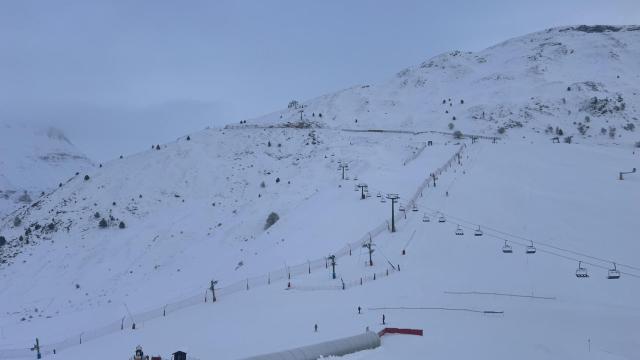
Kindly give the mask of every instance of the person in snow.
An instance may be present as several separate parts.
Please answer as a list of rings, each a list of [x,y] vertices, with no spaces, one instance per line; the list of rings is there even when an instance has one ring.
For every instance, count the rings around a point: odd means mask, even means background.
[[[359,305],[357,309],[358,310],[358,314],[361,314],[361,308]]]
[[[384,314],[382,314],[382,324],[385,325],[386,325],[386,321],[385,323],[386,318]]]
[[[314,332],[317,332],[318,330],[318,326],[316,323],[314,326]]]

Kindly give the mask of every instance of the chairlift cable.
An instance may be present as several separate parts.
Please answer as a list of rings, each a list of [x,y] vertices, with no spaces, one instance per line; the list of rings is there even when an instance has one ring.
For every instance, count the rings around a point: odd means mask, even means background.
[[[471,224],[477,226],[505,235],[530,242],[557,250],[573,254],[579,256],[583,257],[588,258],[609,264],[614,263],[620,267],[627,267],[627,268],[640,271],[640,267],[635,266],[618,262],[613,260],[609,260],[582,253],[577,251],[572,250],[563,248],[550,244],[543,242],[537,241],[517,235],[502,231],[485,225],[477,224],[467,220],[454,216],[450,214],[445,214],[444,212],[430,208],[426,207],[424,208],[434,211],[439,212],[447,217],[464,223]]]

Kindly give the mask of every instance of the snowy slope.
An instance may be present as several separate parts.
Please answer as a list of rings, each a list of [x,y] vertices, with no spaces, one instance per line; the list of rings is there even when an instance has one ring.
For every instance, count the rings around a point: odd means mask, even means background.
[[[320,122],[326,126],[338,128],[428,130],[449,131],[449,123],[464,133],[497,135],[498,129],[505,128],[507,136],[527,135],[533,132],[544,134],[548,126],[563,129],[563,136],[583,137],[593,142],[611,141],[609,127],[614,127],[613,141],[627,143],[639,141],[640,137],[630,129],[640,127],[640,61],[640,26],[612,27],[592,27],[578,26],[555,28],[509,40],[477,53],[454,51],[437,56],[420,64],[398,72],[395,77],[379,84],[357,86],[300,103],[300,108],[292,108],[247,121],[248,125],[298,120],[302,109],[304,118]]]
[[[637,123],[637,91],[639,32],[635,26],[602,32],[579,28],[558,28],[513,39],[476,54],[449,53],[402,72],[383,84],[354,88],[302,103],[305,107],[278,112],[226,129],[210,129],[179,138],[174,142],[82,171],[30,206],[19,208],[20,225],[14,227],[13,216],[0,222],[0,232],[9,242],[0,248],[0,358],[25,354],[37,335],[44,345],[56,344],[61,359],[83,359],[99,353],[106,358],[126,358],[138,343],[162,355],[186,347],[196,358],[238,358],[360,333],[367,327],[379,331],[381,313],[387,314],[392,326],[425,328],[424,338],[385,337],[382,348],[351,356],[363,359],[444,357],[541,358],[629,358],[640,349],[637,332],[640,265],[633,256],[640,250],[634,236],[640,181],[636,174],[617,181],[617,172],[639,166],[639,153],[631,148],[636,132],[621,127]],[[452,158],[454,162],[418,197],[418,211],[409,211],[394,235],[387,231],[391,205],[375,195],[398,192],[403,207],[424,181]],[[365,265],[367,254],[357,245],[338,259],[338,279],[331,280],[329,269],[315,267],[307,273],[304,267],[370,235],[375,244],[374,268]],[[464,132],[495,136],[499,127],[509,128],[500,142],[455,140],[448,135],[420,131],[448,131],[449,121]],[[561,127],[565,136],[574,134],[586,115],[592,128],[583,137],[575,135],[574,144],[552,144],[546,126]],[[505,310],[501,317],[454,310],[375,310],[382,307],[451,308]],[[450,294],[454,292],[490,292],[551,297],[556,300],[493,295]],[[582,259],[594,276],[578,280],[572,273]],[[624,275],[615,282],[603,278],[614,260]],[[219,300],[212,306],[207,288],[211,280],[218,280]],[[353,186],[365,181],[372,196],[362,201]],[[421,133],[355,132],[340,129],[390,129]],[[341,180],[338,161],[349,163],[348,180]],[[287,279],[275,278],[299,264],[304,268]],[[522,253],[532,239],[539,249],[535,256]],[[281,219],[267,230],[265,220],[274,211]],[[506,238],[516,251],[506,256],[500,250]],[[483,237],[471,236],[478,224],[486,231]],[[458,224],[464,227],[465,236],[453,235]],[[587,339],[593,339],[594,352],[586,352]],[[460,164],[454,154],[465,145]],[[358,304],[365,308],[365,315],[354,314]],[[435,221],[441,213],[448,219],[444,224]],[[320,324],[320,333],[311,332],[314,323]],[[607,126],[617,127],[612,140]],[[341,278],[350,287],[342,291]]]
[[[438,187],[429,187],[418,202],[419,212],[408,212],[408,221],[399,224],[397,234],[384,233],[375,239],[374,268],[365,267],[366,253],[360,248],[338,261],[338,279],[356,282],[356,286],[341,291],[340,280],[331,280],[329,268],[292,278],[292,290],[287,290],[285,281],[219,297],[215,304],[203,302],[166,316],[137,323],[136,331],[129,328],[59,352],[62,359],[81,359],[96,353],[112,358],[125,358],[138,343],[154,354],[167,354],[180,348],[201,359],[215,357],[233,359],[356,334],[368,327],[376,331],[383,327],[379,318],[385,313],[389,326],[425,329],[424,338],[384,337],[382,348],[347,357],[356,359],[480,357],[485,358],[566,358],[609,359],[632,358],[640,348],[636,323],[640,319],[637,253],[639,249],[634,235],[635,199],[640,193],[640,179],[630,177],[622,183],[615,178],[617,168],[638,162],[637,155],[614,148],[562,144],[552,147],[546,143],[470,144],[461,164],[441,175]],[[22,338],[25,343],[33,332],[53,341],[62,339],[54,324],[66,324],[79,342],[81,326],[97,322],[83,315],[68,314],[60,318],[12,327],[8,338]],[[349,186],[341,187],[346,204],[373,216],[381,209],[388,210],[389,204],[381,204],[375,197],[362,201]],[[400,272],[357,286],[358,279],[389,267],[387,261],[402,267]],[[342,213],[332,227],[345,231],[364,222]],[[635,268],[618,265],[623,274],[620,280],[606,280],[609,259]],[[420,168],[436,168],[425,153],[418,168],[410,169],[404,174],[417,177],[425,174]],[[586,261],[592,278],[578,280],[574,275],[578,259]],[[523,253],[527,242],[518,237],[534,240],[538,251],[534,256]],[[435,308],[504,311],[502,316]],[[555,249],[560,247],[607,260],[601,261]],[[502,254],[503,239],[509,240],[515,253]],[[322,218],[322,202],[306,213]],[[485,230],[482,237],[472,236],[477,223]],[[464,226],[465,236],[454,235],[458,223]],[[437,223],[438,210],[446,216],[447,222]],[[467,292],[502,293],[510,296],[473,294]],[[510,176],[504,176],[504,165],[510,164]],[[356,306],[364,307],[364,314],[357,315]],[[312,332],[314,323],[319,324],[319,333]],[[432,221],[421,222],[425,213]],[[607,190],[594,195],[594,189]]]
[[[92,166],[91,161],[85,156],[67,139],[62,131],[52,127],[24,124],[18,122],[0,121],[0,218],[24,203],[30,203],[29,199],[34,200],[41,196],[41,192],[48,192],[57,187],[60,182],[64,182],[77,172]]]

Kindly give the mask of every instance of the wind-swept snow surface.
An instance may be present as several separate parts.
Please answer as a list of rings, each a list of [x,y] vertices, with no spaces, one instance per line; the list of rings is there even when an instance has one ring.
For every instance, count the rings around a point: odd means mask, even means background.
[[[439,55],[420,64],[400,71],[392,78],[379,84],[361,85],[303,102],[299,106],[248,121],[248,125],[298,120],[301,116],[334,127],[448,131],[459,130],[465,133],[479,133],[492,136],[500,131],[515,137],[532,133],[551,134],[560,128],[559,137],[573,136],[595,142],[612,141],[630,144],[639,140],[635,128],[639,127],[640,79],[640,26],[602,27],[575,26],[554,28],[512,39],[476,53],[455,51]]]

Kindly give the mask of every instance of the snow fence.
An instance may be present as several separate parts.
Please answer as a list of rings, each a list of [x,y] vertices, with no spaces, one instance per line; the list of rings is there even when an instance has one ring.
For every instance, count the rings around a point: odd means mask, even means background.
[[[377,348],[381,345],[380,337],[374,332],[369,331],[365,333],[349,337],[328,341],[316,344],[273,353],[255,356],[243,359],[244,360],[316,360],[323,357],[332,356],[341,356],[364,350]]]
[[[88,341],[121,331],[134,330],[136,326],[147,321],[163,317],[173,312],[202,303],[211,302],[211,295],[209,290],[203,289],[202,292],[172,303],[165,304],[154,309],[125,316],[109,324],[74,335],[58,342],[41,345],[40,349],[43,355],[50,355],[70,347],[76,346]],[[248,291],[255,287],[270,285],[273,282],[287,280],[291,282],[295,278],[309,274],[315,270],[329,267],[329,261],[326,256],[315,260],[311,260],[304,263],[275,270],[263,275],[249,278],[215,289],[216,297],[224,296],[243,291]],[[430,187],[433,180],[433,176],[438,177],[455,164],[460,161],[462,152],[466,149],[466,144],[462,144],[449,160],[425,179],[417,189],[413,196],[407,200],[407,211],[411,209],[426,188]],[[349,243],[332,254],[338,259],[345,256],[351,255],[353,251],[360,248],[367,242],[384,232],[390,230],[390,222],[385,220],[375,228],[365,234],[357,240]],[[392,267],[381,272],[366,275],[358,279],[344,282],[335,286],[297,286],[299,290],[312,290],[345,289],[388,276],[397,270]],[[33,358],[35,354],[31,347],[24,348],[0,349],[0,359]],[[396,210],[396,224],[403,222],[404,216],[403,212]]]

